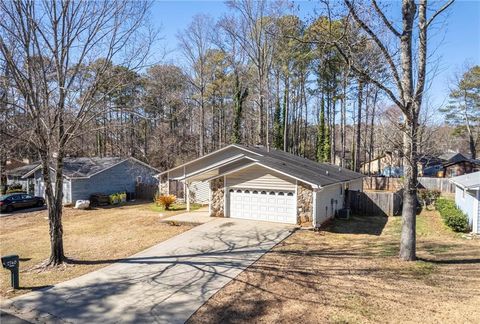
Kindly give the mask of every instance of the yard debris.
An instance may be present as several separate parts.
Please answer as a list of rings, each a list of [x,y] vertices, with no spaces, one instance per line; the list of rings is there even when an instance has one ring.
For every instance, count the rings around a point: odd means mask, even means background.
[[[90,201],[88,200],[77,200],[75,204],[75,209],[88,209],[90,206]]]

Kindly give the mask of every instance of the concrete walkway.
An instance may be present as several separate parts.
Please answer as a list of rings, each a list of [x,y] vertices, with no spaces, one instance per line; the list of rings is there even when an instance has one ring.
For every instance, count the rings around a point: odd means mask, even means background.
[[[140,323],[144,322],[169,323],[183,323],[211,296],[293,231],[294,226],[271,223],[218,218],[201,225],[124,260],[80,277],[57,285],[47,290],[33,292],[16,298],[2,305],[1,309],[31,322],[52,323],[66,322],[79,323]]]

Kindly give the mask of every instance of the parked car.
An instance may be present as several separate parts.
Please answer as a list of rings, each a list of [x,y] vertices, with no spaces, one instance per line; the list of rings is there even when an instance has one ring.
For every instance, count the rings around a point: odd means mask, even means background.
[[[39,207],[44,206],[45,202],[44,198],[40,197],[33,196],[25,193],[14,193],[10,194],[0,196],[0,212],[10,212],[16,209],[28,208],[35,207]]]

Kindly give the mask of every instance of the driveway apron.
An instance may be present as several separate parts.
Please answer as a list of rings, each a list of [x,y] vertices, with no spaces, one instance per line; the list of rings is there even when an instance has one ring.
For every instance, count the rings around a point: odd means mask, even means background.
[[[49,289],[37,291],[15,298],[2,305],[2,309],[19,317],[32,322],[113,323],[136,322],[183,323],[216,292],[223,287],[245,269],[292,232],[294,228],[290,225],[221,218],[203,224],[128,258],[96,271],[57,285]]]

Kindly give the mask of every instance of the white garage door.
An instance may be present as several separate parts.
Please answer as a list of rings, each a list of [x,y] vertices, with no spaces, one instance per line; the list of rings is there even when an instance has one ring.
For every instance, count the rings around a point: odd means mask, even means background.
[[[295,191],[289,191],[268,190],[250,189],[245,189],[231,188],[228,190],[229,198],[229,217],[236,218],[286,223],[296,224],[295,201]]]

